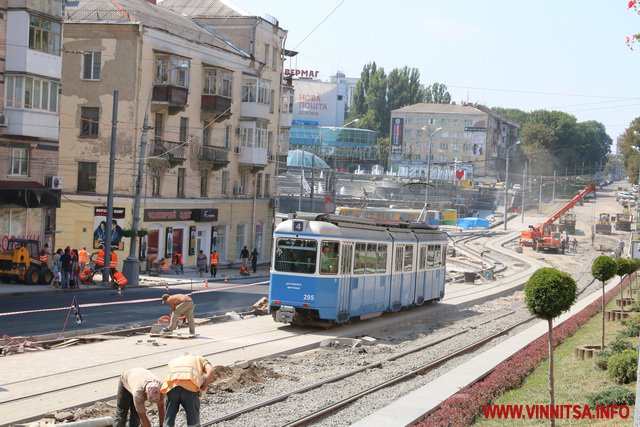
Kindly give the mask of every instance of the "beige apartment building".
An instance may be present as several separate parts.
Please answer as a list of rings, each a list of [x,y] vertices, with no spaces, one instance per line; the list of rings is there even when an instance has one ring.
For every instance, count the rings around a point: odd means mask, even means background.
[[[516,143],[519,137],[519,126],[493,113],[485,107],[469,105],[419,103],[391,111],[390,151],[392,168],[402,176],[412,177],[425,175],[430,168],[431,179],[439,179],[452,180],[455,169],[465,170],[466,178],[470,179],[479,177],[500,181],[504,180],[506,148]],[[429,165],[429,148],[431,144],[431,160]]]
[[[265,50],[247,49],[219,30],[211,31],[183,14],[140,0],[98,1],[80,0],[65,6],[64,57],[62,74],[63,86],[61,98],[60,171],[65,183],[58,223],[60,244],[96,250],[109,228],[120,259],[118,269],[129,252],[129,239],[123,236],[132,226],[137,171],[145,115],[148,119],[147,146],[144,155],[145,172],[140,211],[141,228],[150,232],[140,240],[136,253],[139,259],[170,258],[179,251],[186,266],[193,266],[200,249],[207,255],[215,247],[223,263],[236,262],[243,247],[257,248],[261,259],[268,259],[271,247],[278,135],[287,130],[279,111],[282,98],[282,48],[286,32],[271,22],[255,17],[246,37]],[[118,91],[114,185],[114,224],[107,226],[105,219],[109,173],[109,158],[114,93]],[[221,2],[210,1],[211,11],[234,15],[243,13]]]
[[[61,187],[58,171],[58,146],[60,105],[58,95],[60,89],[62,20],[63,6],[61,0],[1,0],[0,5],[0,93],[2,97],[0,117],[0,213],[0,249],[7,249],[10,237],[34,239],[54,245],[56,210],[60,205]]]

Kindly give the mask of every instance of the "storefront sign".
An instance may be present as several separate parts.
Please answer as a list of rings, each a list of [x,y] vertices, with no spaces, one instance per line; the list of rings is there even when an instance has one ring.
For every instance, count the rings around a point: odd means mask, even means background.
[[[111,234],[111,249],[124,250],[124,242],[122,242],[125,213],[125,208],[120,208],[114,207],[112,214],[112,223],[109,227],[106,222],[107,216],[107,207],[94,207],[94,217],[93,248],[98,249],[100,245],[104,245],[107,231],[108,229]]]
[[[307,70],[289,69],[285,69],[284,72],[286,76],[300,77],[307,78],[317,78],[319,74],[319,70]]]
[[[149,222],[178,221],[212,222],[218,221],[218,209],[144,209],[144,221]]]

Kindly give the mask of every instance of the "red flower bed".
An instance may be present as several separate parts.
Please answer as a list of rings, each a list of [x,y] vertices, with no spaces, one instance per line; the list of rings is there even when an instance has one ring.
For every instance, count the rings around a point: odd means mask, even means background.
[[[494,370],[483,379],[469,386],[442,402],[438,408],[413,425],[422,427],[433,426],[459,426],[471,424],[477,416],[481,415],[483,405],[489,404],[498,396],[508,390],[520,386],[526,377],[548,357],[548,348],[547,335],[545,334],[524,348],[509,359],[496,366]],[[601,299],[598,299],[553,329],[554,348],[571,336],[585,323],[601,311]],[[618,293],[622,282],[605,294],[605,299],[607,303]],[[625,287],[629,281],[627,277],[624,281]]]

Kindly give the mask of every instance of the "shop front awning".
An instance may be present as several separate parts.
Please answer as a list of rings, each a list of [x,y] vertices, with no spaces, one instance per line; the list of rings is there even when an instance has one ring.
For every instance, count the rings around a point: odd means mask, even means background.
[[[61,190],[55,190],[47,188],[39,183],[31,181],[0,181],[0,208],[59,208],[61,204]]]

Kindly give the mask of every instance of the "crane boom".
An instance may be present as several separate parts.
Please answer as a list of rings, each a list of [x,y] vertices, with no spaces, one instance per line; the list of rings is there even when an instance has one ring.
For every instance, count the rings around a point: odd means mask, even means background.
[[[596,191],[596,186],[593,184],[589,184],[570,200],[557,211],[550,216],[546,221],[538,226],[542,229],[542,225],[548,225],[553,223],[565,213],[571,209],[581,200],[589,194]]]

